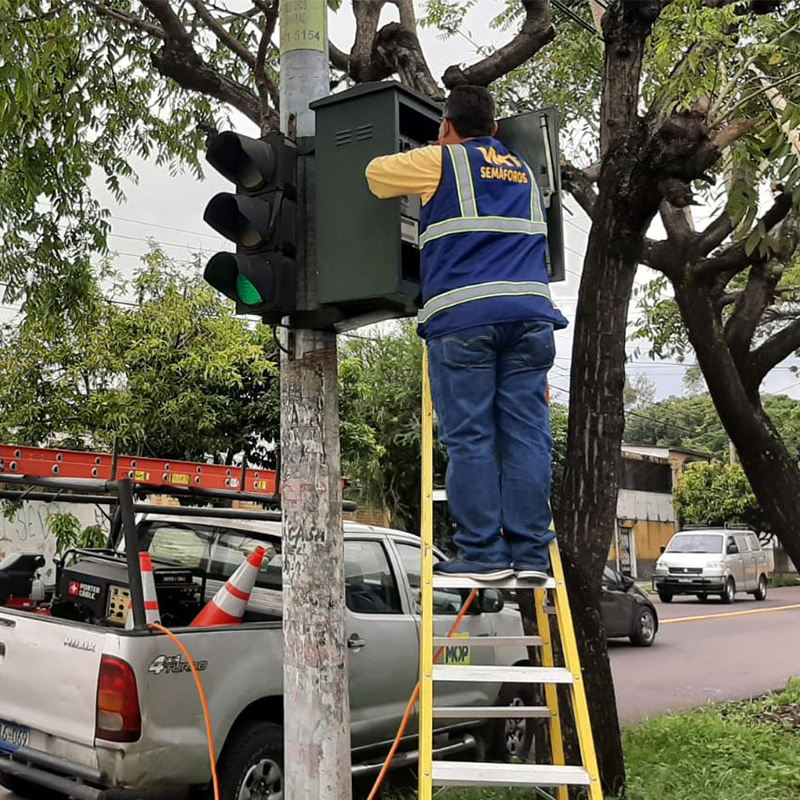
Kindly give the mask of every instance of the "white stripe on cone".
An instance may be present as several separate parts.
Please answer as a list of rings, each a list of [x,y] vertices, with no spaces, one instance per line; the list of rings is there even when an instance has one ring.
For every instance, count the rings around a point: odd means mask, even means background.
[[[145,607],[145,619],[147,624],[153,623],[160,624],[160,614],[154,580],[153,567],[151,558],[149,552],[140,552],[139,555],[141,576],[142,578],[143,598]],[[129,607],[125,628],[131,630],[134,626],[132,604]]]
[[[207,604],[191,624],[191,627],[201,627],[236,624],[241,622],[265,554],[264,548],[258,546],[232,575],[225,584]]]

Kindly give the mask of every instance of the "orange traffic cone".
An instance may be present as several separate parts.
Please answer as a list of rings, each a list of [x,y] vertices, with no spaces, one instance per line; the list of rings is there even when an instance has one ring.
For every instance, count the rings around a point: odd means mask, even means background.
[[[139,555],[144,601],[146,624],[155,623],[160,625],[160,615],[154,579],[153,567],[150,554],[147,552],[140,552]],[[133,629],[133,617],[132,608],[129,606],[125,629]]]
[[[247,559],[233,574],[226,583],[207,604],[191,624],[191,627],[206,627],[224,625],[240,624],[265,555],[265,549],[258,546]]]

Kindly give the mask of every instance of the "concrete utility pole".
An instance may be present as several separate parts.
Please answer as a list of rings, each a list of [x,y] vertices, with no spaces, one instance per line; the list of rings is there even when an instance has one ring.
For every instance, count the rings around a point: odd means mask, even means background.
[[[340,462],[336,334],[295,328],[284,337],[286,349],[281,361],[281,446],[283,538],[284,718],[286,800],[348,800],[351,796],[349,706],[345,615],[341,469]],[[308,103],[329,94],[329,70],[326,19],[326,0],[280,0],[281,59],[281,130],[292,138],[313,137],[316,123]],[[300,255],[314,261],[313,172],[306,167],[308,159],[299,159]]]

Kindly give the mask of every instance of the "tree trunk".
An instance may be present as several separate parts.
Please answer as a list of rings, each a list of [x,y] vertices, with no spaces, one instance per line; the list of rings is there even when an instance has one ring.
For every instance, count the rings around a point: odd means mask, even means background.
[[[594,224],[589,240],[582,278],[580,308],[574,332],[569,415],[569,441],[562,506],[558,522],[559,539],[565,564],[568,590],[573,602],[572,608],[604,792],[615,795],[625,788],[625,771],[613,683],[599,603],[599,589],[616,522],[620,451],[624,427],[623,397],[627,314],[638,254],[649,219],[639,210],[635,218],[615,198],[624,195],[625,171],[616,169],[613,156],[604,170],[595,216],[603,225]]]
[[[737,451],[742,465],[771,528],[795,564],[800,564],[800,472],[777,431],[762,406],[758,395],[749,394],[731,355],[708,288],[691,279],[673,282],[680,311],[719,417]]]

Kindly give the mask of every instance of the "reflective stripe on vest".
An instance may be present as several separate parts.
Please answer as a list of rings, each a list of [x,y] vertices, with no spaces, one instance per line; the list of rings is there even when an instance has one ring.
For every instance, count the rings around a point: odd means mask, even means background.
[[[546,283],[531,281],[519,282],[500,281],[472,285],[459,288],[445,292],[430,299],[419,312],[417,319],[419,324],[424,324],[434,315],[446,309],[466,302],[504,296],[528,296],[532,295],[546,298],[552,302],[549,287]]]
[[[475,232],[492,233],[516,233],[530,235],[547,235],[547,224],[543,222],[536,222],[522,218],[487,216],[473,217],[454,218],[430,225],[419,237],[420,248],[424,247],[428,242],[450,234]]]
[[[462,217],[478,217],[477,202],[469,156],[466,149],[462,144],[457,146],[448,146],[454,171]]]

